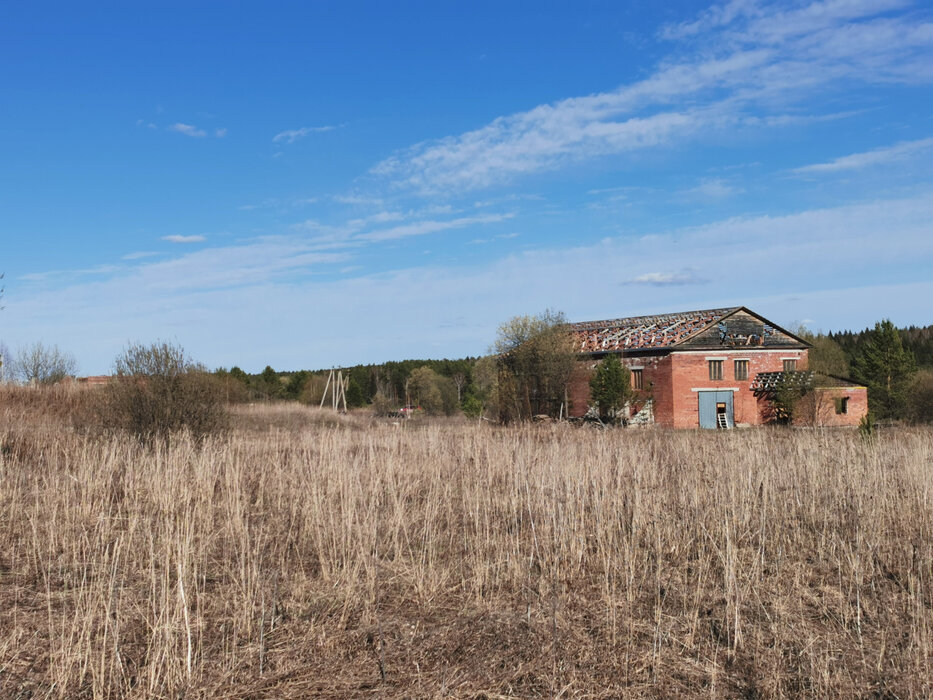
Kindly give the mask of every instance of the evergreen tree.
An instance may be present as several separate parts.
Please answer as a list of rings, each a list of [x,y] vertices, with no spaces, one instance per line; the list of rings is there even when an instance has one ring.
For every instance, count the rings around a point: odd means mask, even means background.
[[[262,391],[270,397],[275,398],[280,396],[283,391],[283,386],[276,371],[271,366],[267,365],[259,377]]]
[[[852,363],[852,372],[854,377],[868,388],[869,403],[872,413],[881,418],[900,418],[905,416],[910,383],[916,371],[916,363],[913,354],[903,347],[900,334],[890,320],[885,319],[877,324],[866,340],[859,345]]]
[[[599,364],[590,382],[591,396],[602,418],[614,418],[631,398],[631,390],[628,370],[624,367],[616,355],[610,354]]]
[[[933,371],[929,370],[920,371],[912,384],[909,401],[909,414],[912,421],[920,423],[933,423]]]
[[[346,400],[348,408],[354,408],[363,406],[367,403],[362,389],[354,378],[350,377],[347,383],[346,390]]]
[[[292,375],[285,386],[284,394],[287,398],[297,400],[301,395],[307,382],[312,374],[305,370],[301,370]],[[274,381],[278,382],[277,376]]]
[[[243,370],[237,366],[233,366],[229,372],[230,377],[245,384],[249,384],[249,375]]]

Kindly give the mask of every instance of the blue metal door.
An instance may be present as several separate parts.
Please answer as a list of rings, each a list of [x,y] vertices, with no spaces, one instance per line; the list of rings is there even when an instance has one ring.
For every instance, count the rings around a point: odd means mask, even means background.
[[[701,428],[712,429],[716,429],[716,398],[719,392],[711,391],[702,391],[698,392],[699,406],[699,424]]]
[[[699,409],[699,424],[701,428],[714,429],[718,428],[718,414],[724,414],[726,423],[729,428],[734,427],[733,404],[733,391],[702,391],[698,393]]]

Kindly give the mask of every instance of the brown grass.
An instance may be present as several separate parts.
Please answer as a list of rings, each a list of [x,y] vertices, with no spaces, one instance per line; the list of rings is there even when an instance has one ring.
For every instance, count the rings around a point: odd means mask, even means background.
[[[235,698],[378,697],[921,697],[933,694],[933,491],[933,431],[917,429],[884,433],[869,445],[852,432],[734,431],[727,434],[624,430],[600,432],[557,425],[501,429],[483,424],[408,426],[278,408],[243,408],[232,433],[197,446],[186,439],[146,448],[127,438],[91,437],[67,428],[60,415],[22,410],[5,392],[0,411],[0,697],[230,697]]]

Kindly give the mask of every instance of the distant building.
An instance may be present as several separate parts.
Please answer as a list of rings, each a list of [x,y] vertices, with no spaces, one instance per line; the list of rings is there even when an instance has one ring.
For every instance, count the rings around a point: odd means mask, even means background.
[[[590,403],[589,378],[600,360],[610,354],[618,355],[631,374],[631,383],[638,397],[631,409],[632,421],[678,428],[729,428],[739,425],[760,425],[780,419],[780,398],[795,389],[805,390],[794,414],[794,423],[830,426],[856,426],[868,410],[866,388],[841,379],[817,376],[807,370],[809,343],[743,306],[719,309],[576,323],[570,326],[581,363],[569,387],[570,416],[584,416]]]
[[[104,386],[110,383],[113,378],[109,375],[97,375],[93,376],[79,377],[75,380],[79,385],[86,386]]]

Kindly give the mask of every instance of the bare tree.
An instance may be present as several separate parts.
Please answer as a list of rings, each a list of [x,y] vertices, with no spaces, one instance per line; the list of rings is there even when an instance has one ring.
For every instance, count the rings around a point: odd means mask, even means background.
[[[180,345],[160,341],[148,345],[137,343],[129,345],[114,361],[115,380],[108,384],[109,403],[106,419],[111,426],[123,428],[143,441],[169,440],[173,433],[186,430],[199,440],[225,429],[228,423],[224,386],[217,378],[207,372],[202,365],[191,360]]]
[[[10,368],[12,376],[26,383],[33,383],[43,385],[48,385],[56,383],[69,376],[74,375],[77,369],[77,363],[73,355],[59,349],[57,345],[47,346],[40,342],[20,349],[10,363]]]
[[[456,372],[451,378],[457,390],[457,400],[459,404],[462,400],[462,388],[466,385],[467,381],[466,375],[462,372]]]
[[[0,383],[5,382],[10,372],[10,365],[13,356],[8,347],[0,340]]]
[[[536,414],[546,414],[556,417],[559,413],[575,362],[575,355],[566,320],[563,313],[547,310],[535,316],[517,316],[500,325],[493,349],[498,355],[498,379],[499,419],[504,421],[529,419]]]

